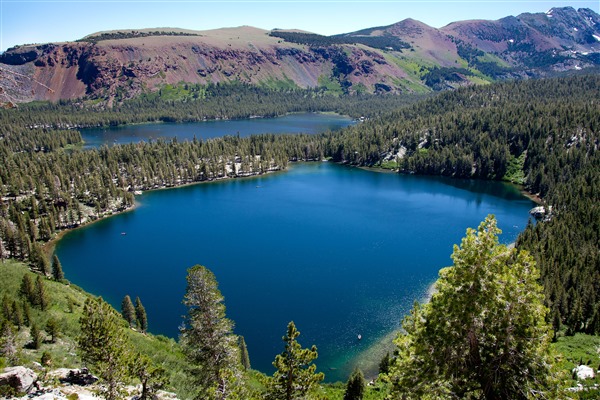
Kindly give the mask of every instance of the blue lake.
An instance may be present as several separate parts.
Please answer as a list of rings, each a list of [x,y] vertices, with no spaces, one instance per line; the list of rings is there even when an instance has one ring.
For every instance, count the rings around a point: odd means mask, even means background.
[[[440,268],[449,265],[453,244],[459,243],[467,227],[477,227],[487,214],[495,214],[503,231],[501,242],[510,243],[525,228],[532,203],[513,186],[497,182],[459,180],[380,173],[323,162],[292,165],[288,171],[254,178],[223,181],[145,193],[138,197],[138,207],[134,210],[67,233],[55,248],[69,280],[89,291],[102,296],[119,310],[123,296],[140,297],[147,311],[150,332],[176,337],[185,309],[182,303],[187,268],[199,263],[214,271],[224,297],[228,315],[235,323],[235,332],[245,336],[253,368],[270,374],[273,370],[271,363],[283,349],[282,337],[289,321],[293,320],[301,333],[299,340],[303,346],[318,345],[318,370],[325,372],[327,381],[346,380],[353,367],[384,337],[396,329],[415,301],[424,299]],[[367,371],[374,365],[358,365]]]
[[[188,123],[156,123],[118,126],[114,127],[82,129],[81,134],[87,148],[99,147],[103,145],[121,144],[175,137],[179,140],[206,139],[230,135],[239,135],[243,137],[255,134],[270,133],[274,134],[293,133],[300,133],[313,134],[340,129],[355,123],[350,117],[330,113],[296,113],[274,118],[261,118],[238,120],[217,120]]]

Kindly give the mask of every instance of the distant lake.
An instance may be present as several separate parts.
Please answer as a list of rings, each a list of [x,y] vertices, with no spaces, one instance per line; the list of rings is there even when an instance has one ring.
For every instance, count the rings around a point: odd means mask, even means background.
[[[328,113],[296,113],[274,118],[260,118],[237,120],[217,120],[188,123],[156,123],[85,129],[80,132],[87,148],[99,147],[103,145],[121,144],[175,137],[180,141],[191,140],[195,137],[199,139],[206,139],[228,135],[239,135],[243,137],[255,134],[270,133],[276,134],[291,133],[299,133],[314,134],[337,130],[354,124],[353,120],[346,116]]]
[[[67,233],[55,248],[69,280],[108,301],[118,309],[124,295],[139,296],[147,309],[150,332],[176,337],[185,309],[182,304],[186,283],[186,269],[196,264],[204,265],[214,272],[225,299],[227,314],[235,323],[235,333],[245,336],[253,368],[272,374],[275,355],[283,351],[282,337],[289,321],[293,320],[301,333],[299,340],[303,346],[318,345],[318,369],[325,372],[327,381],[346,380],[354,365],[384,336],[397,329],[415,300],[424,299],[440,268],[451,265],[452,245],[460,242],[468,226],[476,228],[488,213],[495,214],[503,231],[501,242],[511,243],[525,227],[532,202],[522,196],[516,188],[506,183],[411,176],[375,172],[325,162],[293,164],[289,171],[254,178],[230,180],[146,193],[139,197],[137,209]]]

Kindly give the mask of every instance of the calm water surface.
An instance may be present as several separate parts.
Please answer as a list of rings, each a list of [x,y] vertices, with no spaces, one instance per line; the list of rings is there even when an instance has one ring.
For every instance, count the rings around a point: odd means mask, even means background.
[[[534,205],[510,185],[496,182],[466,181],[379,173],[327,163],[296,164],[289,171],[251,179],[233,180],[146,193],[138,197],[139,207],[132,211],[68,233],[57,245],[57,252],[68,279],[89,291],[102,296],[117,308],[125,295],[140,296],[148,312],[150,331],[176,337],[185,309],[181,303],[185,289],[186,269],[196,264],[205,265],[215,273],[225,299],[228,317],[235,321],[235,332],[245,336],[253,368],[272,374],[271,362],[283,349],[282,337],[290,320],[294,320],[301,333],[299,340],[303,346],[317,345],[319,351],[318,366],[328,381],[345,380],[360,356],[385,335],[397,328],[415,300],[423,299],[441,267],[449,265],[453,243],[459,243],[467,227],[477,227],[489,212],[495,214],[503,231],[501,242],[511,243],[528,222],[528,210]]]
[[[335,114],[309,113],[297,113],[275,118],[262,118],[239,120],[223,120],[188,123],[162,123],[131,125],[127,125],[115,127],[86,129],[82,130],[81,134],[87,148],[99,147],[105,145],[120,144],[176,137],[180,140],[191,140],[195,137],[199,139],[206,139],[228,135],[239,135],[243,137],[255,134],[270,133],[276,134],[289,133],[300,133],[313,134],[340,129],[355,123],[351,118]]]

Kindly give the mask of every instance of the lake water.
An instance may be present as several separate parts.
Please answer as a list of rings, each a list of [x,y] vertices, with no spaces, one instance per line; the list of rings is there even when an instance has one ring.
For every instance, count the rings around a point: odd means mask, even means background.
[[[282,339],[289,321],[293,320],[301,333],[298,341],[305,347],[315,344],[319,349],[318,370],[325,372],[327,381],[346,380],[353,367],[382,338],[397,328],[416,300],[424,299],[440,268],[449,266],[453,243],[459,243],[468,227],[476,227],[490,213],[495,214],[503,231],[501,242],[510,243],[525,228],[532,203],[511,185],[497,182],[459,180],[380,173],[325,162],[292,165],[289,171],[254,178],[223,181],[145,193],[138,197],[139,206],[134,210],[68,233],[58,244],[56,250],[68,279],[92,293],[101,295],[118,309],[124,295],[140,296],[148,314],[150,332],[176,337],[185,311],[182,302],[186,284],[186,269],[196,264],[205,265],[214,272],[225,299],[227,314],[236,324],[235,332],[245,336],[253,368],[272,374],[274,356],[284,350]]]
[[[83,129],[81,133],[86,148],[98,147],[105,145],[120,144],[176,137],[180,140],[191,140],[195,137],[199,139],[206,139],[228,135],[239,135],[243,137],[255,134],[270,133],[276,134],[289,133],[300,133],[313,134],[340,129],[355,123],[351,118],[331,113],[295,113],[275,118],[260,118],[240,120],[223,120],[188,123],[157,123],[119,126],[115,127]]]

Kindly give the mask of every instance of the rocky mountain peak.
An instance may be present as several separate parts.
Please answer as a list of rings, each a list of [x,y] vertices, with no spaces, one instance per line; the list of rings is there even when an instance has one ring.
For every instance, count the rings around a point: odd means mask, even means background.
[[[459,21],[437,29],[409,17],[392,25],[369,28],[345,34],[326,36],[286,29],[267,31],[249,26],[199,31],[172,28],[108,31],[89,35],[76,42],[18,46],[0,55],[0,93],[11,101],[50,100],[88,96],[111,101],[134,97],[145,91],[155,91],[165,86],[183,83],[202,84],[221,82],[237,82],[278,87],[328,87],[349,93],[386,91],[397,93],[446,89],[478,82],[525,76],[544,76],[557,72],[582,69],[600,64],[600,15],[589,9],[576,10],[572,7],[556,7],[545,13],[527,13],[494,21],[484,20]]]

